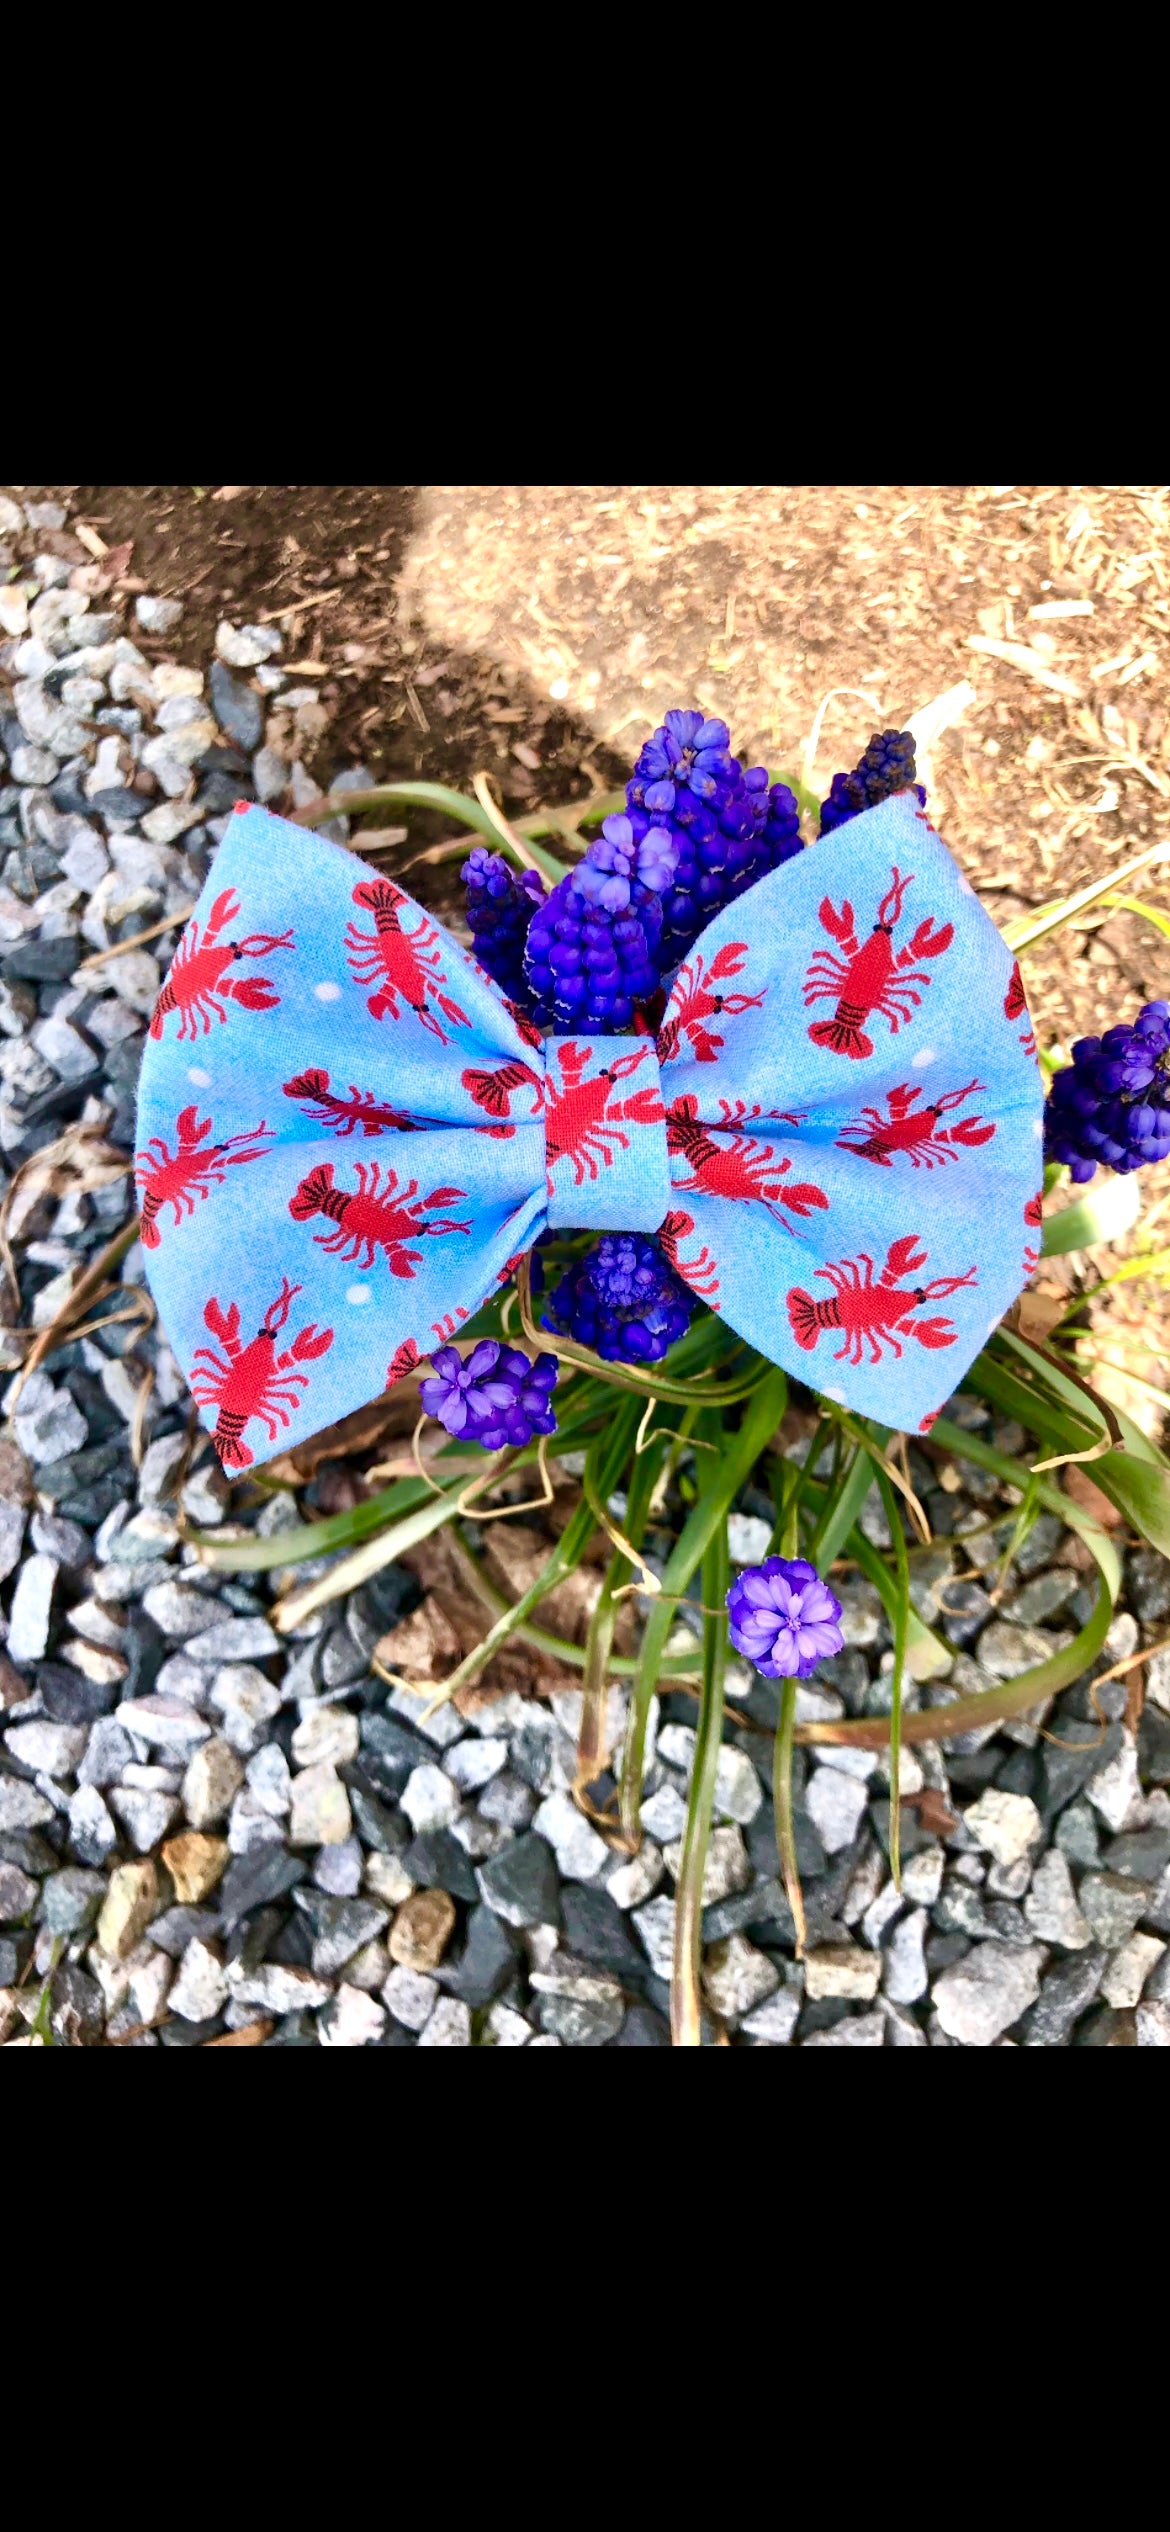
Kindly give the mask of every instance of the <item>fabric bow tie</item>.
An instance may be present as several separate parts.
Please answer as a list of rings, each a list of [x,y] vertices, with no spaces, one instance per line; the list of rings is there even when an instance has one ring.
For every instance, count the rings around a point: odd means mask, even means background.
[[[459,1331],[546,1228],[655,1232],[680,1275],[743,1339],[829,1397],[894,1427],[924,1431],[1037,1262],[1043,1095],[1018,967],[911,793],[884,802],[774,871],[710,923],[678,972],[658,1036],[541,1038],[441,924],[350,852],[253,806],[235,814],[167,976],[151,1023],[141,1075],[137,1171],[147,1272],[169,1340],[228,1468],[259,1462],[354,1410]]]

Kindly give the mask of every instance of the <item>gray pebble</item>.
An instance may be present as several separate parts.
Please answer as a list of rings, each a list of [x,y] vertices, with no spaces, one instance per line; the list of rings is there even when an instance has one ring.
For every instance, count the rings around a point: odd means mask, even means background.
[[[471,2020],[469,2006],[452,1997],[444,1997],[436,2006],[419,2035],[418,2046],[471,2046]]]
[[[201,1662],[221,1664],[245,1664],[258,1661],[282,1650],[281,1640],[264,1618],[230,1618],[209,1627],[205,1633],[192,1637],[187,1643],[188,1657]]]
[[[165,599],[142,594],[137,597],[135,610],[138,623],[147,634],[164,635],[172,631],[182,618],[183,602],[177,599]]]
[[[1098,1947],[1083,1949],[1072,1957],[1058,1961],[1045,1973],[1037,1999],[1025,2016],[1021,2032],[1023,2046],[1067,2047],[1075,2024],[1096,1996],[1108,1955]]]
[[[109,1806],[127,1830],[137,1851],[145,1855],[160,1843],[179,1816],[180,1804],[173,1795],[160,1791],[150,1791],[120,1784],[110,1789]]]
[[[87,1727],[66,1725],[52,1721],[34,1720],[8,1730],[4,1735],[5,1745],[18,1762],[38,1774],[61,1778],[74,1773],[86,1748],[88,1733]]]
[[[18,1664],[36,1661],[46,1652],[49,1638],[53,1596],[60,1568],[53,1557],[37,1553],[28,1558],[21,1567],[11,1600],[7,1646],[9,1658]]]
[[[989,2046],[1009,2029],[1035,2000],[1046,1955],[1039,1945],[1017,1947],[983,1942],[935,1980],[934,2002],[944,2033],[966,2046]]]
[[[116,1846],[117,1834],[115,1823],[96,1784],[84,1784],[73,1795],[69,1808],[69,1835],[71,1848],[83,1864],[96,1867],[106,1862]]]
[[[1086,1873],[1081,1882],[1078,1895],[1081,1910],[1088,1923],[1095,1941],[1108,1950],[1118,1949],[1126,1942],[1146,1913],[1150,1892],[1148,1884],[1112,1872],[1098,1871]]]

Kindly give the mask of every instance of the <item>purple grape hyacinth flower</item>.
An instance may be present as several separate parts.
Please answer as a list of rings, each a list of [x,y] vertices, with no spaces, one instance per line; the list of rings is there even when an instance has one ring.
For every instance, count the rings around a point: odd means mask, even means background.
[[[912,732],[891,730],[874,734],[855,769],[835,775],[820,814],[820,835],[827,835],[849,820],[903,790],[915,789],[921,806],[926,806],[926,789],[916,781],[915,745]]]
[[[674,709],[665,715],[664,722],[642,749],[634,772],[639,785],[652,787],[656,795],[652,801],[644,790],[647,807],[669,811],[675,807],[678,794],[688,789],[700,799],[712,799],[729,776],[730,733],[724,721],[706,718],[697,710]]]
[[[1119,1024],[1098,1037],[1081,1038],[1072,1045],[1072,1065],[1055,1073],[1045,1107],[1044,1160],[1068,1165],[1073,1183],[1087,1184],[1100,1162],[1122,1175],[1170,1156],[1170,1003],[1161,998],[1142,1007],[1133,1023]]]
[[[420,1382],[420,1400],[424,1411],[443,1424],[448,1433],[492,1452],[507,1445],[524,1448],[537,1434],[550,1434],[557,1429],[550,1396],[560,1367],[556,1355],[542,1352],[532,1363],[523,1352],[486,1339],[477,1344],[464,1362],[454,1346],[444,1346],[431,1355],[432,1375]]]
[[[842,1651],[841,1605],[809,1561],[772,1556],[738,1575],[727,1592],[731,1643],[764,1677],[807,1679],[821,1660]]]
[[[533,910],[546,901],[545,885],[537,872],[514,873],[502,856],[481,846],[473,848],[460,873],[467,889],[467,915],[478,961],[511,999],[526,1004],[522,954]]]
[[[674,1271],[655,1238],[628,1233],[605,1234],[566,1273],[549,1300],[541,1324],[587,1346],[607,1360],[630,1363],[658,1362],[686,1331],[695,1305],[693,1296]]]
[[[665,827],[652,826],[638,839],[629,816],[618,814],[606,818],[600,836],[593,841],[573,874],[576,890],[590,902],[616,914],[628,910],[636,882],[653,894],[661,895],[671,879],[678,859],[677,849]]]

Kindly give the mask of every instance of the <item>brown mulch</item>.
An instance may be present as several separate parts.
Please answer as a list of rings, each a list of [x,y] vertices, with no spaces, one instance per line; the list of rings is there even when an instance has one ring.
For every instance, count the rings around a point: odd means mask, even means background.
[[[465,788],[476,771],[488,770],[505,805],[519,813],[548,799],[574,799],[624,777],[620,758],[596,761],[593,729],[537,690],[518,691],[508,667],[427,635],[401,603],[402,573],[419,512],[419,488],[406,486],[97,487],[48,487],[111,547],[132,543],[129,584],[184,600],[184,622],[165,644],[167,655],[202,667],[213,653],[217,623],[279,622],[284,635],[284,659],[326,670],[316,687],[330,724],[309,766],[321,780],[359,760],[378,780],[427,779]]]

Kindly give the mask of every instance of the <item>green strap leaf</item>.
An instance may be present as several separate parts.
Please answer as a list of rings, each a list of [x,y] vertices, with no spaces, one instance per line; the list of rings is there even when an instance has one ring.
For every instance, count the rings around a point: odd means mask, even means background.
[[[1142,1207],[1136,1172],[1125,1175],[1107,1177],[1090,1187],[1081,1197],[1043,1222],[1041,1252],[1045,1257],[1069,1254],[1122,1236],[1134,1227]]]

